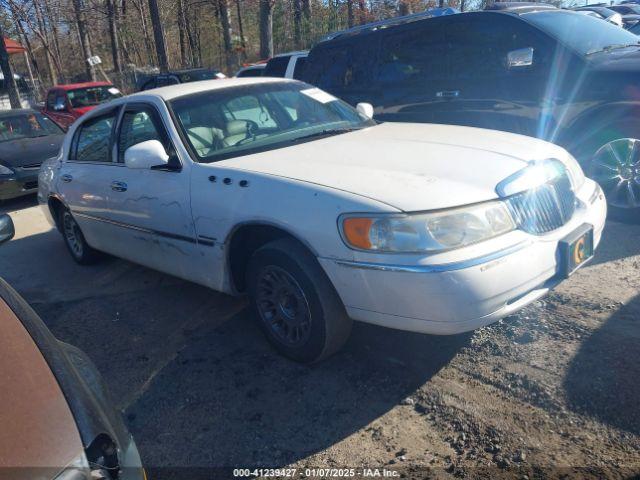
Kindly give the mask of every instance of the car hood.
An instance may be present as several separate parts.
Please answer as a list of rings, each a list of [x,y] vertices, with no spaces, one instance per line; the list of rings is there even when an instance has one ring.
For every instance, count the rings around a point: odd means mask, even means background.
[[[64,134],[58,135],[51,135],[40,137],[19,139],[11,141],[0,142],[0,163],[13,167],[19,167],[31,165],[38,165],[48,158],[56,156],[64,138]]]
[[[92,106],[78,107],[74,107],[73,106],[72,111],[77,114],[82,115],[92,110],[98,106],[99,105],[90,105]]]
[[[36,474],[33,469],[40,468],[38,472],[44,478],[51,478],[83,452],[83,446],[71,411],[56,379],[37,346],[14,312],[0,296],[0,347],[3,357],[0,367],[0,376],[2,380],[3,392],[0,396],[0,421],[2,428],[0,435],[0,470],[8,468],[14,469],[16,479],[34,478]]]
[[[567,153],[562,149],[546,142],[524,136],[477,128],[429,124],[385,123],[378,126],[279,149],[219,162],[230,167],[289,178],[346,191],[380,201],[403,211],[416,211],[445,208],[484,201],[497,198],[495,187],[500,181],[526,166],[528,161],[554,157],[563,159]]]

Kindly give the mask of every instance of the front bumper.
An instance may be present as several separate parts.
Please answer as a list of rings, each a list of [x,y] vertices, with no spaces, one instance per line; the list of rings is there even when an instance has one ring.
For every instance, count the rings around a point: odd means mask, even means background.
[[[6,200],[16,198],[27,195],[37,193],[38,187],[38,170],[28,169],[30,170],[16,170],[14,175],[0,176],[0,200]]]
[[[566,225],[545,235],[536,236],[516,231],[465,249],[465,259],[461,250],[428,257],[378,255],[370,262],[358,257],[353,260],[319,259],[339,294],[349,315],[353,319],[398,329],[434,334],[453,334],[471,330],[494,322],[515,312],[543,296],[561,281],[558,242],[582,224],[591,224],[594,229],[594,247],[599,244],[606,217],[606,200],[595,183],[588,179],[577,195],[579,204],[573,217]]]

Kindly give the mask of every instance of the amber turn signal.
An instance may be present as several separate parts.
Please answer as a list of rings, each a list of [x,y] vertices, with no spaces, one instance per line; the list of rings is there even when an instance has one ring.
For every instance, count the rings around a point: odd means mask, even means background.
[[[370,218],[362,218],[352,217],[350,218],[345,218],[343,222],[343,232],[346,240],[352,247],[369,250],[372,247],[369,236],[370,230],[374,220]]]

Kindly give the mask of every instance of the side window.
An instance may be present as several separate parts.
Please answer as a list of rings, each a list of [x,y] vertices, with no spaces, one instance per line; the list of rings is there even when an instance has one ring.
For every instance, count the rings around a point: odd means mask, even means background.
[[[299,80],[301,79],[304,72],[304,66],[305,68],[307,58],[302,56],[297,58],[296,62],[294,67],[293,78]]]
[[[443,78],[446,74],[447,68],[446,41],[442,26],[432,21],[422,23],[429,24],[428,27],[411,25],[402,31],[395,33],[390,33],[383,38],[380,58],[377,71],[377,83],[382,86],[405,87],[425,87],[429,81],[439,78]]]
[[[256,123],[259,128],[273,128],[278,126],[272,117],[268,109],[254,96],[241,96],[233,99],[225,104],[225,115],[228,120],[248,120]]]
[[[284,77],[286,73],[287,67],[291,56],[283,56],[281,57],[275,57],[268,61],[264,71],[263,76],[268,77]]]
[[[312,64],[315,75],[312,71],[310,76],[315,76],[315,85],[324,90],[331,92],[337,92],[354,87],[362,88],[370,83],[370,75],[368,62],[371,56],[366,54],[362,55],[363,52],[354,53],[354,49],[358,46],[349,44],[337,47],[329,48],[323,51],[314,59]],[[307,79],[307,73],[303,71],[303,77]]]
[[[53,111],[54,107],[56,98],[56,91],[52,91],[48,93],[47,98],[47,110]]]
[[[458,78],[467,78],[471,79],[488,78],[504,75],[507,71],[506,58],[509,51],[530,47],[534,48],[534,66],[540,67],[546,63],[547,54],[545,45],[532,29],[518,20],[496,15],[494,18],[481,20],[476,17],[458,18],[451,25],[448,31],[450,51],[450,58],[452,75]]]
[[[115,121],[117,110],[112,111],[114,112],[95,118],[93,118],[83,123],[76,134],[75,145],[75,160],[83,162],[107,162],[111,161],[110,149],[112,130]]]
[[[151,89],[156,88],[156,78],[152,78],[154,79],[149,80],[142,86],[141,90],[147,90]]]
[[[126,110],[122,118],[118,141],[118,162],[124,162],[124,152],[131,146],[150,140],[158,140],[167,148],[167,136],[152,107],[130,110]]]

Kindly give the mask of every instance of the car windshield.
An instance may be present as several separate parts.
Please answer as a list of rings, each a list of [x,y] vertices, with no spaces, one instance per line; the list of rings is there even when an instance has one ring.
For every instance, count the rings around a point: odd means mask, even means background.
[[[50,119],[38,113],[31,112],[7,116],[0,117],[0,143],[7,142],[20,139],[42,137],[51,135],[62,134],[62,130]]]
[[[79,108],[89,106],[94,106],[122,96],[122,94],[118,89],[113,86],[108,85],[106,86],[96,86],[76,89],[67,91],[67,94],[72,107]]]
[[[364,118],[352,107],[321,90],[300,82],[269,82],[208,91],[179,98],[170,102],[180,128],[200,161],[207,162],[279,148],[296,143],[338,134],[374,125],[373,121]]]
[[[597,52],[639,44],[637,36],[615,25],[590,16],[577,14],[573,12],[563,11],[546,11],[528,13],[521,16],[572,49],[583,55],[588,55]]]

